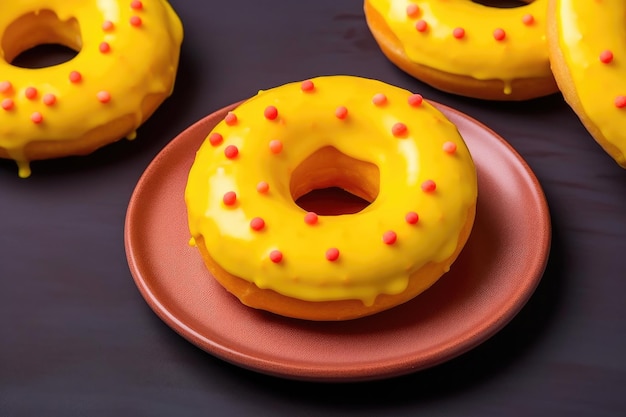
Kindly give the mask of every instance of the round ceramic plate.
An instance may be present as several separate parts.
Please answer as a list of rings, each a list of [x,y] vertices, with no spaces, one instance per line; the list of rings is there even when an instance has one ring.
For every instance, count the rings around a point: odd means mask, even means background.
[[[470,239],[450,271],[428,290],[411,301],[395,308],[369,317],[343,322],[312,322],[286,318],[246,307],[219,285],[205,268],[197,248],[190,246],[184,194],[188,173],[200,145],[209,132],[236,104],[211,114],[186,130],[165,147],[149,166],[139,181],[130,201],[125,224],[125,245],[130,270],[143,297],[161,319],[187,340],[221,359],[258,372],[294,379],[324,381],[351,381],[387,378],[430,367],[462,354],[487,339],[509,322],[528,300],[540,280],[546,265],[551,239],[550,217],[544,195],[536,178],[522,158],[498,135],[470,117],[444,106],[433,103],[456,124],[467,143],[477,166],[479,190],[476,220]]]

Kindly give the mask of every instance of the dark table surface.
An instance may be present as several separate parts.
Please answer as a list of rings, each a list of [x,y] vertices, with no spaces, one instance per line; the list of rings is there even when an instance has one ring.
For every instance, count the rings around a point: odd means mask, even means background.
[[[171,2],[184,23],[185,37],[175,92],[140,130],[137,141],[120,141],[89,156],[34,163],[32,178],[20,179],[13,161],[0,161],[0,415],[78,416],[267,415],[371,415],[500,416],[505,415],[626,416],[626,213],[626,171],[616,165],[592,139],[559,94],[522,103],[485,102],[441,93],[401,72],[382,56],[366,25],[360,1],[319,0],[314,2],[237,0],[213,2],[175,0]],[[124,246],[124,221],[128,202],[139,177],[158,152],[182,130],[217,109],[283,83],[332,74],[350,74],[379,79],[409,89],[474,117],[504,137],[530,165],[544,188],[552,218],[553,233],[551,253],[543,280],[526,306],[503,330],[476,348],[444,364],[412,374],[374,382],[331,384],[291,381],[255,373],[217,359],[183,339],[160,320],[141,297],[129,271]]]

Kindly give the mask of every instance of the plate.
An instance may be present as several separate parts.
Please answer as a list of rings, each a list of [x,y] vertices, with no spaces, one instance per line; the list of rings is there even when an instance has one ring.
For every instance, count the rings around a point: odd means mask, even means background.
[[[292,379],[322,381],[356,381],[388,378],[428,368],[461,355],[489,338],[509,322],[529,299],[543,275],[549,253],[551,234],[549,211],[540,184],[526,163],[504,139],[472,118],[448,107],[433,103],[457,125],[471,152],[477,166],[479,194],[475,224],[467,244],[449,272],[428,290],[408,303],[372,316],[344,322],[313,322],[287,318],[246,307],[219,285],[207,271],[196,247],[190,247],[184,195],[188,172],[194,160],[196,151],[208,133],[237,103],[207,116],[180,134],[161,151],[142,175],[130,199],[125,224],[125,245],[129,267],[137,287],[148,304],[163,321],[184,338],[213,355],[236,365],[266,374]]]

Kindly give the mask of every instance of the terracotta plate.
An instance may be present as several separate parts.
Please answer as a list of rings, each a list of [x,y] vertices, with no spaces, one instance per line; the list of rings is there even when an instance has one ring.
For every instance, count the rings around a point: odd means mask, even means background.
[[[480,123],[459,112],[434,103],[458,126],[472,153],[478,168],[479,192],[476,222],[470,239],[451,270],[430,289],[410,302],[374,316],[346,322],[310,322],[285,318],[246,307],[219,286],[205,269],[197,249],[188,245],[189,237],[183,196],[188,173],[198,148],[208,133],[233,105],[212,114],[187,129],[164,148],[143,174],[130,200],[125,227],[125,244],[130,270],[143,297],[160,318],[183,337],[208,352],[224,360],[255,371],[293,379],[327,381],[351,381],[386,378],[412,372],[444,362],[465,352],[489,338],[511,320],[531,296],[543,274],[549,252],[551,233],[549,214],[544,196],[537,179],[523,160],[505,141]]]

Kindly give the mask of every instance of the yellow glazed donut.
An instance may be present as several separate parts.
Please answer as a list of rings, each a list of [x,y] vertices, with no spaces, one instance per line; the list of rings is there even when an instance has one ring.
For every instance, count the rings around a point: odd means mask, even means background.
[[[329,76],[285,85],[261,92],[232,111],[210,133],[199,150],[189,174],[185,195],[190,233],[209,270],[222,285],[247,305],[291,317],[314,320],[345,320],[376,313],[407,301],[428,288],[448,270],[466,242],[473,224],[477,194],[477,178],[472,158],[456,127],[439,111],[418,95],[378,81],[348,76]],[[308,212],[296,204],[296,200],[310,191],[337,186],[371,203],[359,213],[331,216]]]
[[[550,69],[546,39],[546,18],[547,0],[528,0],[528,4],[512,8],[502,8],[490,7],[467,0],[365,0],[365,13],[368,26],[384,54],[398,67],[413,76],[443,91],[476,98],[494,100],[523,100],[551,94],[558,90]]]
[[[549,15],[554,24],[549,27],[549,41],[551,61],[556,80],[567,102],[577,114],[589,132],[610,156],[621,166],[626,168],[626,29],[624,21],[626,14],[626,2],[622,0],[604,0],[600,1],[578,0],[556,0],[549,3]]]
[[[118,140],[123,137],[134,138],[136,130],[172,92],[177,69],[183,33],[181,22],[166,0],[20,0],[3,2],[0,11],[0,157],[16,160],[21,178],[30,175],[29,161],[89,153],[104,145]],[[16,67],[11,63],[21,52],[46,43],[61,44],[78,52],[73,59],[58,65],[38,69]]]

